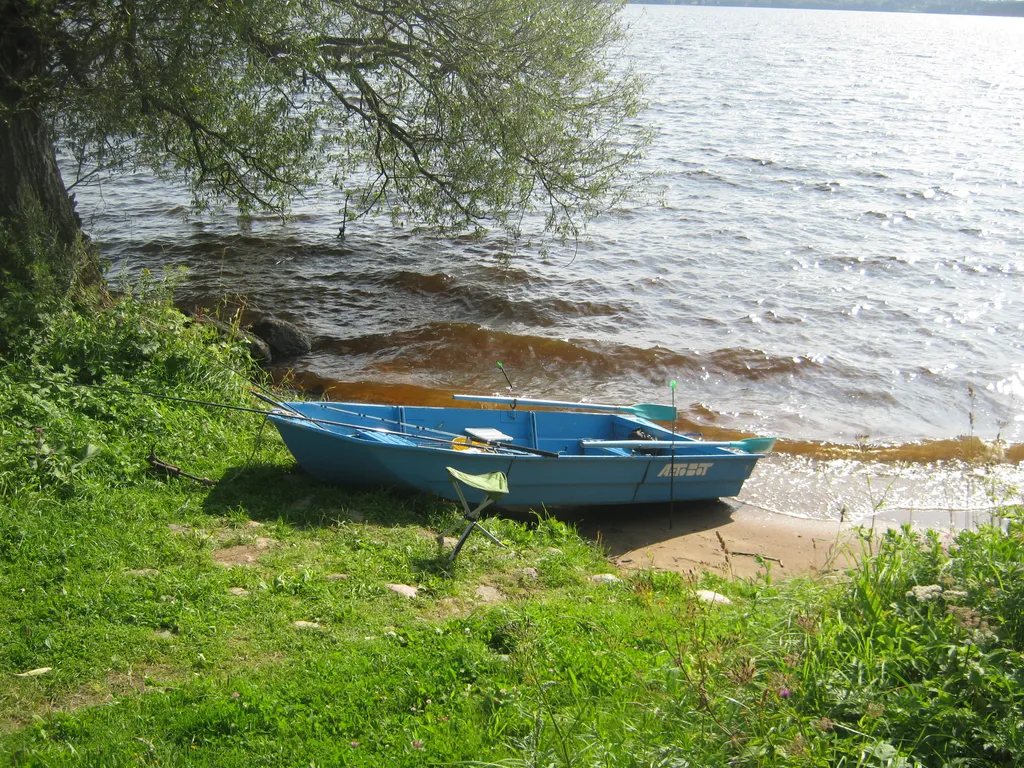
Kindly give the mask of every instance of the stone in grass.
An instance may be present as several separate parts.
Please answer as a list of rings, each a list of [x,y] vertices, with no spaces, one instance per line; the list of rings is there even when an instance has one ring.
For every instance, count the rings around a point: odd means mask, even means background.
[[[534,567],[525,567],[519,571],[520,577],[525,580],[537,580],[540,576],[538,569]]]
[[[153,577],[158,576],[160,572],[156,569],[147,568],[145,569],[128,570],[123,573],[128,576],[149,577]]]
[[[486,603],[495,603],[504,601],[506,597],[501,591],[494,587],[486,585],[480,585],[475,588],[475,593],[478,599]]]
[[[401,584],[386,584],[385,587],[408,598],[415,598],[418,594],[418,589],[412,586]]]
[[[319,623],[301,620],[293,621],[294,626],[301,629],[318,629],[322,627]]]
[[[248,590],[244,588],[240,587],[232,587],[228,589],[229,594],[233,596],[240,597],[248,596],[250,594]]]
[[[224,567],[243,566],[250,566],[255,564],[261,554],[277,543],[274,539],[260,537],[250,544],[239,545],[216,550],[212,555],[214,562]]]
[[[332,573],[325,576],[326,581],[331,582],[345,581],[349,579],[349,575],[344,573]]]
[[[598,574],[594,574],[589,577],[590,581],[596,584],[611,583],[619,582],[620,578],[614,574],[606,573],[602,573]]]
[[[728,597],[716,592],[708,590],[697,590],[695,593],[697,598],[705,602],[716,604],[731,604],[732,602]]]

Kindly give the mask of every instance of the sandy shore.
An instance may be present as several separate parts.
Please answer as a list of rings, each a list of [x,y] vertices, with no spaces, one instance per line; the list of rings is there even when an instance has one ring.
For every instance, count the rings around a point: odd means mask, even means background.
[[[743,578],[754,576],[765,567],[758,558],[770,565],[772,578],[840,569],[850,564],[854,553],[860,551],[860,545],[851,534],[852,527],[833,522],[801,519],[768,512],[734,501],[718,501],[675,505],[671,513],[667,505],[631,508],[626,515],[620,510],[603,510],[557,516],[575,524],[582,535],[600,542],[616,562],[627,568],[652,568],[682,572],[711,571]]]

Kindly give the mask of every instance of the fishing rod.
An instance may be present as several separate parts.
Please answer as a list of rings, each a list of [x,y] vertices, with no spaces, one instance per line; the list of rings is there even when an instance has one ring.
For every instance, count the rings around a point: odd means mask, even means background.
[[[514,391],[514,387],[504,367],[502,362],[498,361],[496,365],[499,369],[503,375],[508,384],[508,389],[510,393]]]
[[[311,422],[317,426],[324,425],[339,426],[384,434],[409,437],[422,441],[435,442],[452,445],[463,436],[450,432],[418,425],[407,425],[400,421],[335,407],[328,403],[319,404],[325,409],[356,416],[362,419],[370,419],[398,425],[407,430],[410,426],[419,432],[427,431],[446,436],[439,438],[379,427],[373,427],[321,419],[307,415],[286,403],[278,401],[254,390],[249,390],[252,395],[278,408],[288,410],[297,419]],[[499,448],[550,457],[558,457],[557,453],[500,442],[478,441],[478,443]],[[466,447],[473,447],[471,441]]]
[[[366,419],[396,425],[402,429],[394,434],[410,435],[409,430],[416,430],[417,433],[426,432],[444,436],[450,439],[464,437],[449,431],[416,424],[410,424],[398,419],[394,419],[368,414],[360,411],[343,408],[337,404],[325,402],[320,404],[324,409],[339,413],[355,416],[361,419]],[[546,455],[550,452],[543,452],[539,455]],[[268,398],[261,398],[271,402]],[[257,393],[253,394],[259,397]]]
[[[141,396],[190,404],[214,407],[244,412],[267,415],[268,411],[261,409],[238,406],[222,403],[217,403],[154,393],[137,390],[128,390],[122,388],[90,384],[75,384],[80,387],[113,392],[134,396]]]
[[[455,433],[449,433],[439,430],[430,430],[449,436],[442,438],[394,430],[378,427],[321,419],[303,414],[290,407],[292,414],[276,413],[270,412],[269,415],[311,422],[318,425],[338,426],[358,430],[405,437],[428,442],[445,444],[450,447],[456,439],[464,437]],[[550,451],[498,441],[471,440],[467,447],[473,447],[474,443],[504,450],[540,456],[550,458],[558,458],[560,454]]]
[[[439,430],[430,430],[447,436],[447,438],[439,438],[364,425],[316,418],[305,414],[284,402],[278,401],[254,390],[248,390],[250,394],[272,405],[276,408],[290,412],[279,414],[266,410],[159,394],[138,390],[134,391],[121,388],[98,385],[80,384],[78,386],[105,391],[111,391],[134,396],[142,396],[184,403],[258,414],[267,417],[274,415],[311,423],[317,427],[333,426],[413,438],[421,441],[441,443],[451,445],[454,439],[462,436],[455,433],[449,433]],[[558,457],[559,453],[501,442],[488,443],[479,441],[488,446],[505,450],[552,458]],[[367,418],[382,418],[380,417],[364,416]],[[350,411],[354,415],[365,416]],[[424,427],[420,429],[431,429]]]

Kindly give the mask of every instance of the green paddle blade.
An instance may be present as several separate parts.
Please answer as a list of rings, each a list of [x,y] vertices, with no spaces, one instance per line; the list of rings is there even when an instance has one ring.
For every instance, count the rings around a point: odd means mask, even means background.
[[[675,421],[677,413],[675,407],[669,405],[665,405],[646,403],[641,403],[629,407],[629,411],[634,414],[643,418],[654,421]]]
[[[767,454],[772,451],[777,438],[773,437],[754,437],[732,442],[728,445],[753,454]]]

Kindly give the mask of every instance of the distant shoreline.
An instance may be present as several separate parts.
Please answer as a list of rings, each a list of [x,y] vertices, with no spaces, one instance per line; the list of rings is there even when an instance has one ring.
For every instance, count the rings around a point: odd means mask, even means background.
[[[1016,0],[907,0],[894,2],[885,0],[645,0],[637,2],[629,0],[630,4],[735,7],[777,8],[790,9],[936,14],[1014,17],[1024,17],[1024,1]]]

